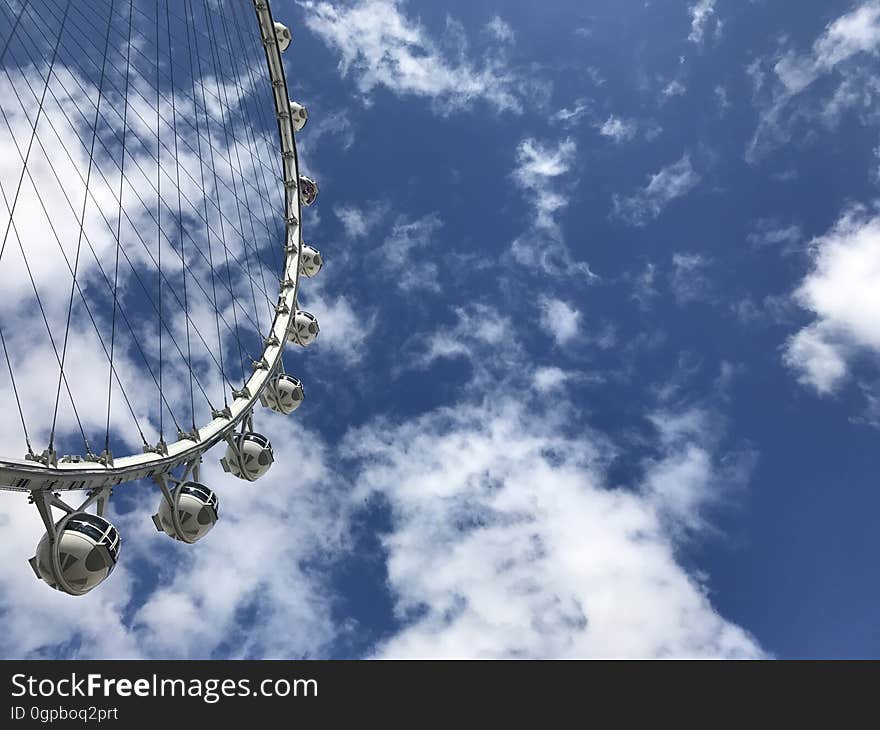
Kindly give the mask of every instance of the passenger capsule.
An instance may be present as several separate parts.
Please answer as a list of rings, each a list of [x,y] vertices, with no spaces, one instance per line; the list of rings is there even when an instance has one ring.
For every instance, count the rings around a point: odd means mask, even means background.
[[[286,373],[280,373],[269,381],[260,398],[262,405],[274,411],[287,415],[293,412],[302,404],[304,397],[304,389],[300,380]]]
[[[177,486],[172,493],[174,508],[163,495],[160,502],[157,514],[153,515],[152,519],[158,530],[175,539],[191,544],[203,538],[215,525],[219,517],[217,496],[211,489],[197,482],[187,481]]]
[[[310,206],[315,200],[319,192],[318,185],[311,178],[304,176],[300,176],[299,181],[299,187],[301,195],[301,201],[303,205]]]
[[[300,257],[300,273],[309,278],[314,277],[321,269],[323,265],[323,259],[320,252],[316,249],[309,245],[303,244]]]
[[[275,22],[274,24],[275,34],[279,49],[283,53],[289,47],[292,40],[292,36],[289,28],[280,22]]]
[[[54,589],[76,596],[86,594],[106,579],[116,566],[121,542],[116,528],[104,518],[90,513],[76,512],[62,519],[56,526],[56,541],[51,541],[48,533],[44,534],[37,547],[35,556],[29,561],[37,576]]]
[[[260,434],[253,432],[247,432],[242,434],[236,434],[232,436],[232,443],[227,447],[226,456],[219,461],[224,470],[242,479],[249,481],[254,481],[264,475],[270,468],[274,460],[274,455],[272,447],[268,439]]]
[[[301,310],[297,310],[287,332],[289,341],[305,347],[313,342],[316,338],[320,330],[317,319],[311,313]]]
[[[291,121],[294,131],[299,132],[304,128],[308,119],[308,113],[306,107],[299,103],[294,101],[290,101],[290,109]]]

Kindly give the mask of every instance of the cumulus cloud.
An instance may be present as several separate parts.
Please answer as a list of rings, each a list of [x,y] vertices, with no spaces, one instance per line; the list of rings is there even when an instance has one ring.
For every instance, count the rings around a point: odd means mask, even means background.
[[[563,300],[548,297],[543,299],[541,303],[541,324],[552,336],[558,345],[563,346],[577,338],[579,332],[581,313]]]
[[[880,352],[880,322],[876,315],[880,302],[880,288],[877,283],[880,272],[880,216],[862,207],[857,207],[845,212],[831,230],[811,243],[812,268],[795,291],[794,298],[805,309],[812,313],[814,320],[790,338],[785,346],[784,360],[797,374],[800,381],[813,387],[821,394],[831,393],[842,383],[849,371],[849,363],[860,352]]]
[[[464,403],[389,429],[357,430],[347,442],[349,456],[362,461],[357,484],[362,495],[381,494],[392,510],[392,526],[383,541],[388,557],[388,580],[403,629],[376,648],[382,657],[440,657],[761,656],[761,649],[745,631],[721,618],[709,603],[705,586],[675,561],[675,543],[664,525],[684,515],[723,479],[710,467],[711,459],[683,435],[670,438],[656,464],[649,464],[644,491],[610,490],[604,485],[600,439],[562,436],[557,419],[515,397],[500,395],[479,405]]]
[[[384,87],[396,94],[421,96],[435,101],[434,108],[442,115],[468,107],[476,100],[483,100],[502,111],[519,111],[521,82],[509,68],[499,51],[489,52],[479,61],[472,60],[463,47],[456,52],[445,52],[419,21],[406,17],[403,0],[362,0],[346,6],[309,1],[299,3],[307,10],[304,16],[306,26],[340,56],[339,68],[343,75],[352,75],[366,100],[377,87]],[[502,26],[494,24],[496,31]]]
[[[697,186],[701,178],[693,167],[689,155],[685,153],[680,160],[665,167],[650,177],[647,185],[630,197],[622,197],[616,194],[613,199],[614,215],[634,226],[643,226],[659,216],[666,206],[674,200],[684,196]]]

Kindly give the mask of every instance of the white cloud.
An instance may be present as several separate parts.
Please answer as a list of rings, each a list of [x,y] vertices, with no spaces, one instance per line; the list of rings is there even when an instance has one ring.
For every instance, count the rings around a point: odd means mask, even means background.
[[[674,295],[679,304],[684,304],[708,298],[711,289],[709,281],[705,274],[705,270],[709,265],[710,261],[700,254],[677,252],[672,257],[672,270],[670,284]]]
[[[756,93],[764,95],[759,101],[760,119],[746,153],[747,160],[754,161],[776,145],[789,142],[792,125],[798,120],[820,119],[830,126],[835,125],[845,111],[851,108],[871,107],[874,99],[880,95],[874,76],[864,64],[848,62],[864,54],[876,56],[880,47],[880,0],[867,0],[859,6],[830,23],[814,42],[809,53],[801,55],[790,48],[773,59],[757,59],[747,69],[755,82]],[[839,72],[840,80],[830,98],[821,100],[813,107],[814,100],[809,98],[796,102],[817,80],[835,70]]]
[[[556,212],[568,205],[568,199],[552,187],[554,180],[568,172],[575,159],[576,145],[572,139],[568,138],[562,141],[554,148],[546,146],[530,138],[521,142],[517,149],[517,166],[513,175],[518,185],[531,196],[531,201],[536,213],[535,225],[539,228],[554,230],[557,225],[555,218]]]
[[[651,262],[646,262],[645,266],[641,273],[631,277],[633,281],[633,292],[631,296],[638,304],[641,309],[646,310],[651,306],[651,301],[659,295],[655,285],[657,276],[656,269],[656,265]]]
[[[558,345],[563,346],[578,337],[581,316],[580,312],[564,301],[554,298],[544,298],[541,303],[541,324],[552,336]]]
[[[355,239],[366,237],[384,217],[388,210],[388,205],[378,202],[374,202],[365,207],[359,207],[351,204],[334,206],[334,213],[342,224],[348,238]]]
[[[718,106],[719,115],[724,115],[731,106],[726,88],[723,86],[719,85],[714,88],[715,95]]]
[[[629,141],[635,136],[639,125],[633,120],[628,120],[612,115],[599,127],[600,134],[611,139],[617,143]]]
[[[584,99],[578,99],[572,108],[565,107],[552,114],[551,121],[559,124],[565,127],[573,127],[582,117],[591,112],[591,105]]]
[[[455,307],[453,311],[457,320],[454,325],[444,327],[432,333],[416,337],[414,358],[405,358],[412,367],[427,367],[438,359],[463,357],[470,359],[474,367],[474,382],[482,387],[510,367],[520,356],[520,348],[511,319],[492,307],[479,303],[471,303],[466,306]],[[483,357],[490,351],[492,357]]]
[[[534,375],[534,386],[537,391],[541,393],[548,393],[559,389],[572,378],[571,374],[554,365],[536,368]]]
[[[350,434],[347,454],[361,461],[357,496],[381,493],[392,507],[392,526],[383,542],[388,555],[388,579],[404,628],[377,648],[382,657],[549,657],[760,656],[762,651],[748,634],[721,618],[710,605],[705,587],[677,564],[666,521],[678,519],[722,485],[701,445],[692,450],[692,434],[671,440],[663,446],[664,457],[649,467],[644,492],[606,489],[598,449],[607,450],[601,439],[562,436],[563,413],[552,416],[514,396],[500,394],[479,404],[462,403],[390,429],[364,429]],[[673,475],[677,472],[686,482],[680,487]]]
[[[515,41],[515,34],[510,25],[499,16],[495,15],[486,26],[487,31],[498,40],[504,42],[509,43]]]
[[[438,266],[424,249],[430,249],[435,235],[442,227],[442,222],[436,214],[430,214],[419,219],[411,221],[401,217],[397,220],[390,234],[376,251],[378,268],[394,277],[398,286],[405,291],[439,292]]]
[[[623,198],[615,194],[613,198],[614,214],[633,225],[642,226],[656,218],[670,202],[687,194],[700,182],[700,177],[692,166],[689,155],[685,153],[680,160],[668,166],[651,176],[647,185],[632,196]]]
[[[569,203],[569,198],[560,188],[558,180],[569,172],[576,159],[576,143],[568,137],[555,146],[543,144],[532,138],[527,138],[517,146],[517,165],[513,173],[514,180],[525,195],[534,212],[529,233],[516,239],[511,246],[513,258],[523,265],[538,267],[550,272],[578,273],[590,277],[594,276],[586,263],[572,261],[570,252],[565,244],[557,216]]]
[[[662,89],[661,93],[664,100],[674,97],[684,95],[687,90],[683,83],[678,80],[672,80]]]
[[[716,40],[720,35],[723,23],[716,17],[715,0],[698,0],[689,9],[691,20],[691,30],[687,40],[698,45],[702,44],[707,31],[712,32]],[[710,31],[710,26],[715,29]]]
[[[367,312],[344,295],[329,295],[321,288],[312,285],[302,299],[301,305],[317,317],[321,328],[319,336],[310,347],[317,354],[332,353],[351,365],[360,361],[366,353],[367,347],[376,325],[376,316],[374,312]]]
[[[814,321],[790,338],[785,347],[784,361],[798,373],[799,380],[814,387],[820,393],[832,393],[847,376],[849,360],[861,351],[880,352],[880,320],[876,315],[880,308],[880,288],[877,284],[880,273],[880,217],[858,206],[846,212],[829,232],[811,243],[812,267],[795,292],[795,301],[814,314]]]
[[[784,244],[791,246],[799,242],[804,237],[800,227],[796,224],[782,225],[771,219],[762,219],[756,222],[755,230],[748,234],[747,241],[750,245],[761,246]]]
[[[435,109],[442,115],[465,108],[478,99],[485,100],[499,110],[519,112],[520,108],[520,91],[522,84],[508,68],[499,52],[489,53],[478,64],[468,57],[463,47],[455,53],[445,53],[418,21],[409,18],[402,12],[403,0],[361,0],[345,7],[310,0],[300,3],[306,10],[304,17],[306,26],[341,56],[339,69],[343,75],[352,74],[366,100],[376,87],[384,87],[399,95],[412,95],[426,97],[435,101]],[[452,30],[459,41],[461,35],[454,26]]]
[[[827,394],[834,391],[847,374],[847,365],[846,360],[848,349],[845,345],[835,341],[823,327],[814,325],[803,328],[789,339],[785,346],[783,357],[785,364],[795,370],[800,383],[814,387],[819,394]]]

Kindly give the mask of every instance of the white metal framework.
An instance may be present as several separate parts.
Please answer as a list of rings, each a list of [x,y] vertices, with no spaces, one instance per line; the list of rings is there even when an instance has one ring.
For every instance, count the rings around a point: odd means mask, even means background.
[[[252,359],[252,372],[224,401],[224,407],[211,408],[211,419],[198,424],[192,406],[193,428],[189,431],[178,430],[177,439],[166,443],[162,436],[157,444],[144,444],[144,452],[113,457],[108,446],[99,456],[91,452],[86,441],[86,455],[59,457],[51,447],[39,454],[31,451],[22,459],[0,455],[0,490],[29,493],[48,531],[31,563],[38,576],[57,589],[79,596],[94,587],[112,570],[119,547],[119,538],[111,524],[98,537],[90,536],[98,530],[112,489],[120,484],[147,479],[158,484],[164,499],[155,518],[157,528],[184,542],[194,542],[205,534],[217,517],[217,500],[212,491],[200,484],[200,466],[204,453],[222,441],[227,447],[223,468],[249,481],[262,476],[274,460],[268,440],[253,431],[254,408],[260,403],[280,413],[291,413],[303,399],[302,383],[284,372],[283,353],[288,340],[305,346],[317,336],[317,323],[312,315],[301,311],[298,304],[300,274],[310,277],[318,273],[324,260],[316,250],[304,245],[301,228],[302,206],[311,204],[317,194],[317,185],[307,178],[300,178],[295,132],[304,126],[307,115],[303,105],[291,102],[281,54],[291,43],[290,30],[274,20],[268,0],[254,0],[253,4],[267,68],[278,131],[281,175],[275,179],[283,186],[284,210],[270,213],[283,218],[284,241],[280,242],[283,256],[276,301],[271,304],[271,325],[263,335],[262,352]],[[163,69],[158,59],[160,14],[165,8],[170,55],[172,21],[168,1],[157,0],[156,19],[156,87]],[[184,529],[180,519],[196,515],[203,506],[212,521],[200,530]],[[85,491],[87,497],[74,509],[60,498],[60,492]],[[181,257],[185,301],[188,263],[183,257],[184,214],[179,214]],[[88,557],[96,571],[65,567],[65,563],[77,562],[75,550],[85,551],[77,565]],[[71,29],[71,4],[57,7],[62,29]],[[133,1],[122,9],[128,12],[129,42],[132,46],[131,27],[139,10]],[[161,204],[160,200],[159,297],[159,317],[162,318]],[[162,345],[160,338],[159,361],[160,415],[163,410],[161,385]],[[168,114],[159,91],[155,115]],[[225,17],[217,24],[225,30],[227,45],[233,46]],[[198,110],[195,71],[191,71],[193,82],[192,104]],[[92,142],[95,147],[101,100],[99,96]],[[192,0],[174,8],[192,16]],[[14,36],[23,13],[32,11],[27,8],[20,10],[9,37]],[[212,108],[204,99],[204,119],[210,125]],[[189,343],[191,316],[186,310],[186,334]],[[51,512],[54,507],[65,514],[59,523]],[[52,72],[51,64],[42,97],[46,97]],[[13,365],[7,352],[10,378],[14,389]],[[210,241],[211,229],[206,203],[205,220]],[[163,154],[157,125],[158,160]],[[200,65],[202,56],[197,45],[193,56]],[[62,357],[58,391],[64,376],[64,361]],[[296,321],[306,322],[306,329],[299,333]],[[184,186],[177,180],[178,204]],[[221,313],[215,311],[219,339]],[[85,513],[92,506],[97,507],[97,516]],[[111,389],[115,374],[111,353]],[[197,126],[195,136],[201,145],[203,139]],[[190,387],[192,391],[193,368],[190,363]],[[62,43],[60,30],[54,50]],[[111,0],[109,13],[118,11]],[[174,144],[176,152],[179,137],[175,131]],[[207,18],[211,12],[206,2],[204,9]],[[72,285],[78,286],[74,268]],[[126,67],[126,100],[129,91]],[[236,303],[232,302],[232,315],[236,314]],[[106,23],[109,43],[110,20]],[[229,293],[236,296],[230,281]],[[123,167],[126,159],[123,139]],[[120,183],[120,210],[123,204]],[[117,241],[117,268],[120,261]],[[27,155],[22,179],[27,171]],[[179,508],[183,499],[187,509]],[[243,187],[250,182],[242,177]],[[34,134],[40,121],[38,113]],[[231,150],[228,163],[233,166]],[[104,66],[100,78],[104,84]],[[65,544],[74,546],[65,552]],[[218,13],[227,12],[222,5]],[[221,339],[221,368],[223,356]]]

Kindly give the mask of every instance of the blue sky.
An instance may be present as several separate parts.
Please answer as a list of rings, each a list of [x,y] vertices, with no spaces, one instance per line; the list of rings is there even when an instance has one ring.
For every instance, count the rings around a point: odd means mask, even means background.
[[[328,260],[319,277],[304,284],[300,301],[322,321],[316,345],[290,353],[286,364],[306,385],[307,402],[289,421],[265,420],[279,460],[259,490],[213,471],[224,517],[204,544],[163,544],[145,518],[156,496],[146,489],[125,495],[115,507],[128,552],[113,579],[89,597],[94,615],[73,615],[81,606],[34,583],[25,563],[4,570],[0,610],[23,629],[0,639],[4,656],[358,657],[363,656],[678,656],[877,657],[880,651],[877,555],[880,304],[880,116],[877,109],[880,1],[805,2],[709,0],[654,2],[276,2],[272,13],[291,27],[294,41],[284,57],[291,94],[309,108],[309,123],[297,138],[302,164],[322,189],[317,203],[303,214],[306,237]],[[40,535],[36,516],[16,507],[2,518],[18,553],[30,550]],[[55,616],[54,627],[27,634],[26,608]]]

